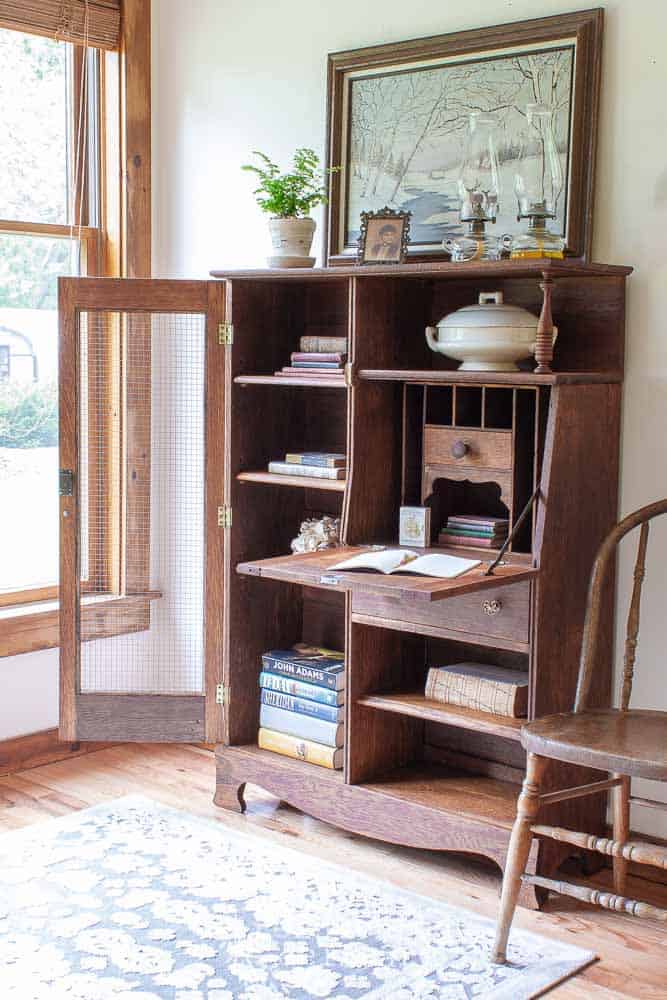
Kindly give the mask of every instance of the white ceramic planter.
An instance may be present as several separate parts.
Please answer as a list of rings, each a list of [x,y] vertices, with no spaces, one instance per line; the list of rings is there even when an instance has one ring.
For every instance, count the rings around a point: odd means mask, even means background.
[[[538,321],[537,317],[521,307],[503,304],[503,292],[479,293],[479,304],[464,307],[445,317],[434,327],[426,328],[426,338],[430,349],[461,362],[458,369],[474,371],[518,371],[517,362],[534,356]],[[558,330],[554,327],[553,340],[555,344]]]
[[[316,227],[315,221],[310,218],[271,218],[268,222],[273,251],[268,260],[269,267],[313,267],[316,258],[309,256]]]

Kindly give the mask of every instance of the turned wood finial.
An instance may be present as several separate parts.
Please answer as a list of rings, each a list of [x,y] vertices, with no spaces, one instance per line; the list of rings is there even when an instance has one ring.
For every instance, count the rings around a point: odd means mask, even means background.
[[[554,282],[551,277],[543,272],[543,281],[539,284],[543,294],[543,302],[537,328],[535,359],[537,363],[536,374],[547,374],[552,372],[551,363],[553,359],[553,331],[554,327],[552,313],[551,300]]]
[[[628,614],[626,636],[624,660],[623,683],[621,701],[621,711],[627,711],[631,697],[640,619],[640,610],[641,592],[645,574],[645,567],[649,528],[649,522],[644,522],[641,527],[636,563],[634,568],[632,596]]]

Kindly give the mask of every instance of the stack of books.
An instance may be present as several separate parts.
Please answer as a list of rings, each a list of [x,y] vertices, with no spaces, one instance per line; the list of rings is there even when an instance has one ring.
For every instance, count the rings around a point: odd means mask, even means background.
[[[342,653],[303,644],[297,644],[289,650],[272,650],[262,656],[262,671],[260,675],[260,726],[258,738],[258,747],[332,769],[341,769],[343,765],[344,723],[344,657]]]
[[[439,543],[448,546],[486,547],[493,548],[501,547],[507,538],[509,527],[509,520],[505,518],[500,518],[463,514],[449,516],[445,526],[439,531]]]
[[[347,460],[345,454],[324,452],[294,452],[285,454],[284,460],[269,461],[268,469],[270,473],[335,480],[344,480],[346,476],[346,470]]]
[[[343,337],[319,337],[305,336],[300,339],[299,351],[291,353],[290,364],[275,372],[276,376],[284,377],[323,378],[332,378],[344,380],[344,368],[347,357],[347,339]]]

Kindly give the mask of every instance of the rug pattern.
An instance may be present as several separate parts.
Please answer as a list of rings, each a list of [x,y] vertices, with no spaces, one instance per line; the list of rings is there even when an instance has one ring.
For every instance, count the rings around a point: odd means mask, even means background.
[[[512,934],[509,966],[497,967],[487,961],[494,924],[465,911],[407,892],[279,846],[250,833],[242,837],[217,824],[165,808],[144,798],[130,797],[0,838],[0,957],[3,1000],[314,1000],[469,1000],[525,1000],[592,960],[589,953],[520,931]]]

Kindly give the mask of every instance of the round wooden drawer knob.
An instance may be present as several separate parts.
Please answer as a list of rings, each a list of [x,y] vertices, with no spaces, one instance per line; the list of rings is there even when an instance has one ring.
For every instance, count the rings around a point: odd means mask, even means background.
[[[451,447],[451,453],[454,458],[459,459],[464,457],[469,451],[469,445],[465,442],[461,440],[456,440]]]
[[[482,608],[484,613],[490,616],[496,615],[502,610],[502,602],[497,599],[492,599],[483,601]]]

